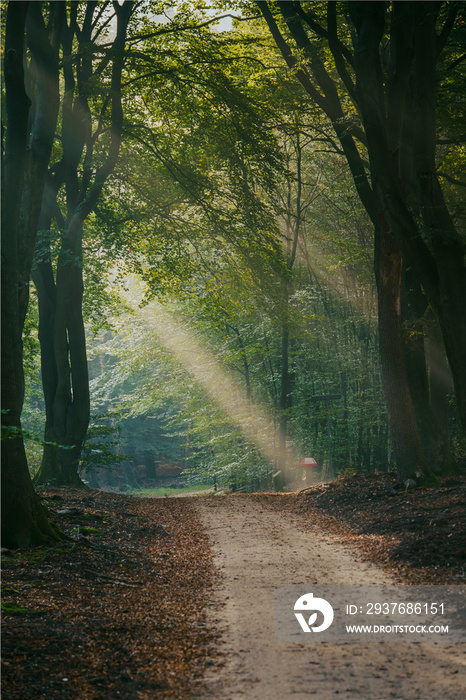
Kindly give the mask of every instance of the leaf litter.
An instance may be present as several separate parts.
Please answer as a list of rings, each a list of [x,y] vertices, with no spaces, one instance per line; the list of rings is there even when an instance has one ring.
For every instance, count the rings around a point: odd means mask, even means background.
[[[179,499],[141,499],[106,493],[64,489],[42,492],[53,519],[72,539],[59,545],[5,553],[3,559],[3,694],[8,699],[51,698],[184,698],[196,692],[206,664],[216,656],[215,632],[207,628],[205,618],[209,591],[215,577],[209,546],[193,507]],[[24,613],[13,616],[8,608],[11,602]],[[92,520],[99,523],[98,530],[87,526]]]

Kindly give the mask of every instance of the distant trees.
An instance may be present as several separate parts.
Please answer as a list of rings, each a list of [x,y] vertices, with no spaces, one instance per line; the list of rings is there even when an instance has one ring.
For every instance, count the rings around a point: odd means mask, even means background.
[[[234,240],[239,213],[232,211],[231,229],[203,226],[202,210],[196,200],[177,190],[176,183],[150,150],[130,169],[125,154],[114,176],[120,181],[131,172],[130,184],[113,207],[112,237],[120,241],[120,229],[131,229],[131,254],[149,283],[149,290],[165,297],[170,310],[203,337],[223,365],[232,371],[252,401],[267,407],[276,427],[275,441],[276,465],[282,467],[283,443],[279,445],[283,375],[283,323],[287,319],[288,349],[286,422],[288,439],[303,453],[316,454],[322,466],[328,461],[327,415],[310,400],[314,394],[338,393],[342,396],[331,408],[334,461],[335,470],[388,468],[389,451],[386,415],[380,393],[380,370],[377,356],[374,293],[370,272],[372,239],[351,184],[338,162],[337,154],[319,153],[319,141],[312,143],[312,133],[302,137],[300,225],[296,233],[296,130],[292,123],[277,144],[277,155],[284,154],[287,167],[276,175],[273,191],[258,190],[267,219],[263,218],[264,229],[247,229]],[[136,320],[127,319],[118,335],[106,343],[108,355],[123,353],[124,361],[111,360],[94,385],[102,393],[121,377],[113,389],[113,405],[134,413],[150,410],[162,415],[168,386],[173,402],[173,429],[185,439],[184,424],[190,422],[190,441],[195,457],[188,462],[204,475],[215,473],[227,481],[231,473],[244,483],[254,485],[273,469],[221,414],[181,371],[161,369],[159,340]],[[228,171],[221,177],[220,162],[203,157],[206,176],[215,163],[215,177],[222,181],[221,197],[230,200]],[[286,255],[296,239],[295,262],[292,270],[286,268]],[[263,236],[270,221],[275,222],[274,239]],[[295,477],[297,464],[288,460],[289,475]],[[171,173],[179,165],[173,147]],[[181,126],[173,114],[171,133]],[[278,104],[274,106],[274,117],[281,126]],[[283,293],[283,282],[289,284],[287,298]],[[134,344],[130,354],[127,345],[132,337]],[[192,138],[201,140],[203,133],[195,133]],[[158,173],[151,182],[148,173]],[[130,367],[133,379],[127,384]]]

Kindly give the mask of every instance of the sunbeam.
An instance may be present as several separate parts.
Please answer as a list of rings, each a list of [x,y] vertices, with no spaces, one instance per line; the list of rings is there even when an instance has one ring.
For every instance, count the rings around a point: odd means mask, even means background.
[[[161,344],[168,350],[220,408],[228,415],[231,420],[268,460],[273,464],[277,458],[277,436],[272,419],[263,408],[253,403],[247,398],[245,390],[237,383],[228,370],[221,364],[210,350],[206,348],[198,338],[181,323],[158,301],[152,301],[140,312],[147,324],[152,328]],[[293,445],[287,445],[287,461],[292,469],[300,463]]]

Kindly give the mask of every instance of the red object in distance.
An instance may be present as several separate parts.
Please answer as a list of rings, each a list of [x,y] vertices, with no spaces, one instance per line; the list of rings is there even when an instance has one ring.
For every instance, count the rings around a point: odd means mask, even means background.
[[[313,458],[303,458],[303,459],[300,464],[301,467],[312,467],[317,466],[317,463],[315,459]]]

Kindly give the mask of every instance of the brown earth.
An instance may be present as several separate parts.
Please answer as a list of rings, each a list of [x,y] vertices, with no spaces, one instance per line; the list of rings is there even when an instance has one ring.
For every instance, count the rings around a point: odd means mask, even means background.
[[[56,523],[72,538],[54,547],[4,553],[2,593],[3,623],[3,660],[2,693],[5,700],[32,698],[202,698],[224,690],[212,687],[212,671],[218,680],[231,668],[231,641],[224,623],[229,601],[220,599],[226,578],[219,573],[220,552],[215,540],[232,528],[231,512],[236,512],[235,521],[243,530],[243,503],[250,531],[246,542],[260,544],[253,520],[275,518],[277,538],[284,537],[282,544],[272,549],[280,560],[287,548],[284,533],[295,529],[321,532],[319,536],[366,571],[366,567],[401,583],[465,583],[466,550],[466,477],[446,478],[439,489],[395,490],[393,478],[383,475],[339,480],[300,494],[261,494],[188,498],[142,499],[93,491],[83,492],[66,489],[44,491],[43,496]],[[440,664],[456,698],[463,668],[452,652]],[[366,685],[385,673],[382,656],[360,671]],[[338,688],[332,674],[322,675],[320,697],[331,697]],[[390,682],[395,690],[414,668],[392,662],[396,670]],[[241,693],[257,698],[261,684],[249,675]],[[335,654],[327,668],[348,669],[352,666]],[[425,665],[419,645],[412,657],[416,666]],[[409,680],[410,697],[423,697]],[[434,665],[426,665],[427,676],[439,672]],[[204,515],[212,502],[211,515]],[[320,576],[327,571],[325,561]],[[323,558],[329,549],[323,546]]]

